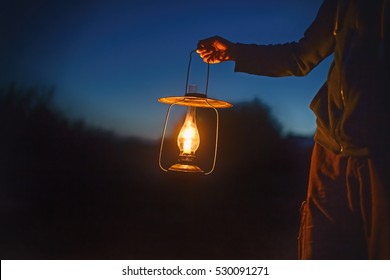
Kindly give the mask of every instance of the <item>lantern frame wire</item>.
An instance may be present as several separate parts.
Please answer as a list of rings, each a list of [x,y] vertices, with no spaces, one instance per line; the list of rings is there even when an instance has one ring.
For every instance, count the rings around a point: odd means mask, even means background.
[[[182,170],[179,171],[190,173],[204,173],[204,175],[208,175],[212,173],[215,169],[218,146],[219,122],[219,114],[217,108],[229,108],[233,106],[231,103],[225,101],[209,98],[207,97],[208,87],[210,68],[210,63],[207,63],[207,69],[206,84],[205,93],[188,93],[188,84],[190,71],[191,67],[192,55],[196,50],[190,51],[190,56],[187,71],[186,83],[185,96],[171,96],[160,98],[159,97],[158,101],[169,105],[165,119],[164,126],[162,134],[162,138],[160,146],[159,159],[159,166],[163,171],[167,172],[170,170],[163,167],[162,162],[162,154],[166,132],[167,125],[168,123],[171,110],[174,105],[177,105],[189,107],[212,108],[215,112],[216,116],[215,143],[213,163],[211,169],[207,172],[202,171]]]
[[[213,108],[216,114],[216,122],[215,139],[215,143],[214,154],[213,163],[211,168],[208,172],[204,172],[204,175],[208,175],[212,173],[213,172],[215,168],[217,155],[218,145],[219,125],[219,114],[217,109],[210,104],[208,105],[212,108]],[[162,170],[166,172],[170,171],[169,170],[163,167],[161,162],[162,160],[162,153],[163,149],[166,130],[170,114],[171,108],[175,105],[177,105],[177,103],[172,103],[168,108],[164,124],[164,130],[163,128],[162,138],[160,146],[159,159],[159,165]],[[196,171],[182,171],[185,172],[201,173],[202,172]]]

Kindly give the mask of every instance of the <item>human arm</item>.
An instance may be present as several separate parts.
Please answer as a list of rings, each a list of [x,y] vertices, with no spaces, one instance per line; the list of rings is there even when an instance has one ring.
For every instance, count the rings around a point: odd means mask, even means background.
[[[200,41],[198,45],[198,51],[203,59],[207,62],[216,63],[231,60],[235,60],[235,71],[259,75],[278,77],[283,76],[303,76],[308,73],[324,59],[333,52],[335,40],[333,33],[336,18],[337,0],[326,0],[321,6],[316,18],[306,31],[302,39],[297,42],[275,45],[261,45],[233,43],[220,37],[213,37]]]

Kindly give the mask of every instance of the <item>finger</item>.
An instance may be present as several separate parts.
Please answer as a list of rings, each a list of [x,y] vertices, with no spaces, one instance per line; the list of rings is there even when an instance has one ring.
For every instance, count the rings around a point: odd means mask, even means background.
[[[220,51],[225,51],[227,48],[227,46],[219,41],[214,41],[213,46],[216,49]]]
[[[205,50],[200,51],[199,53],[201,57],[205,56],[209,56],[216,55],[215,51]]]
[[[213,60],[213,56],[210,54],[203,54],[205,55],[200,55],[203,60],[203,61],[207,62]]]
[[[204,62],[212,64],[216,64],[221,62],[223,61],[219,59],[216,55],[211,54],[207,54],[203,56],[201,56],[201,57]]]
[[[203,54],[210,53],[213,51],[211,49],[207,48],[198,48],[197,47],[196,52],[201,55]]]
[[[210,63],[211,59],[210,57],[205,57],[201,59],[206,63]]]
[[[210,64],[217,64],[221,62],[222,61],[217,60],[219,59],[213,58],[208,59],[210,60],[204,61]]]

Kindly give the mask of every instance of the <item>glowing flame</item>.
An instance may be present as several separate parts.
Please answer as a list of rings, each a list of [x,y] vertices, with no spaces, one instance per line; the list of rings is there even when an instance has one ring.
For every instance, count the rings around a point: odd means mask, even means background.
[[[200,144],[200,138],[198,130],[196,124],[196,107],[188,107],[186,118],[178,136],[177,143],[180,150],[180,155],[194,155]]]

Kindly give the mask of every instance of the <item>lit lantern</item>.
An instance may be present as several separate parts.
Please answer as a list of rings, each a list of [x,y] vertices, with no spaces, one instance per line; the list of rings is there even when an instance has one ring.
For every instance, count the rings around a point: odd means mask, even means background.
[[[189,60],[187,74],[185,96],[174,96],[159,98],[158,101],[162,103],[170,104],[167,111],[161,142],[159,158],[159,165],[162,170],[167,171],[175,171],[193,173],[202,173],[207,175],[213,172],[215,167],[216,161],[218,142],[218,131],[219,117],[217,108],[229,108],[233,105],[227,102],[207,97],[210,64],[208,64],[207,69],[206,88],[205,93],[199,93],[194,85],[188,85],[192,54],[196,51],[191,51]],[[196,108],[208,108],[214,110],[216,115],[216,127],[215,136],[214,157],[212,166],[210,170],[206,172],[196,165],[194,161],[196,152],[200,145],[200,137],[196,122]],[[165,135],[171,109],[173,105],[188,106],[186,117],[177,138],[177,144],[180,151],[178,161],[177,163],[168,168],[164,168],[161,162]]]

